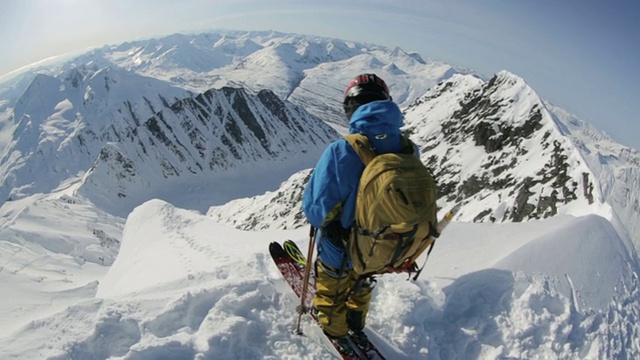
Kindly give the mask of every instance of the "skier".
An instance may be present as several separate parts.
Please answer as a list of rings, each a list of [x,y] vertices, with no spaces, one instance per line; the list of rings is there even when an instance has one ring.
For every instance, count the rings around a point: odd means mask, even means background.
[[[364,328],[372,294],[372,278],[360,278],[353,270],[353,265],[347,253],[345,246],[355,219],[356,198],[359,180],[365,167],[354,149],[345,139],[341,138],[330,144],[322,154],[304,192],[303,209],[310,224],[319,230],[317,242],[317,259],[315,264],[316,288],[313,304],[319,323],[326,335],[332,338],[348,352],[352,350],[346,337],[350,333],[353,340],[362,344],[368,343]],[[349,123],[350,134],[359,133],[367,136],[376,154],[400,152],[402,145],[400,128],[403,124],[403,116],[398,106],[393,102],[386,84],[382,79],[374,74],[362,74],[350,81],[344,92],[343,108]]]

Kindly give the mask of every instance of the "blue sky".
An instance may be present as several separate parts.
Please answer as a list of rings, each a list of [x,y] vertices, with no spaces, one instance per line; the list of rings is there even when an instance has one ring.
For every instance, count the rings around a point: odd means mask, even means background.
[[[523,77],[542,97],[566,109],[610,135],[619,142],[640,149],[640,28],[640,2],[635,0],[416,0],[359,1],[252,0],[3,0],[0,5],[0,75],[41,59],[89,47],[178,32],[220,28],[244,30],[273,30],[325,36],[396,46],[459,66],[475,70],[487,76],[504,69]]]

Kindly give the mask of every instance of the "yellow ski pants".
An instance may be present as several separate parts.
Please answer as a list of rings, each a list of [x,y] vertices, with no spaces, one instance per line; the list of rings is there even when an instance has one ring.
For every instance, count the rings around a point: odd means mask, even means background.
[[[318,321],[324,332],[333,337],[345,336],[349,330],[360,330],[364,328],[373,290],[369,285],[357,286],[359,277],[353,270],[339,271],[335,272],[325,266],[319,261],[316,261],[316,291],[313,301],[313,305],[317,312]]]

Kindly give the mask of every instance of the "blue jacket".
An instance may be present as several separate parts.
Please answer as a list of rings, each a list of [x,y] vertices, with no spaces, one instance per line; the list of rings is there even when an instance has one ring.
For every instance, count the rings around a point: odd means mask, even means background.
[[[335,219],[327,219],[327,215],[337,206],[341,206],[338,216],[344,229],[354,226],[356,197],[359,180],[364,169],[364,165],[353,148],[345,139],[341,138],[333,142],[325,149],[318,162],[304,192],[303,201],[303,210],[310,224],[319,229],[327,222]],[[403,124],[403,116],[398,106],[391,99],[372,102],[359,106],[353,114],[349,123],[349,133],[360,133],[366,135],[378,154],[401,151],[401,133],[400,128]],[[338,247],[325,237],[320,230],[317,238],[318,258],[324,263],[336,269],[341,269],[343,265],[348,269],[353,268],[350,259],[344,264],[344,248]]]

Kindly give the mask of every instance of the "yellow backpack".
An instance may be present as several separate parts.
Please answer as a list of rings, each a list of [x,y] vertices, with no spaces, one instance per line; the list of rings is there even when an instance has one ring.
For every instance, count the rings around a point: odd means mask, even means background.
[[[436,225],[436,185],[431,173],[414,153],[414,144],[404,136],[402,152],[376,155],[367,137],[361,134],[352,134],[345,137],[366,166],[359,182],[355,215],[355,225],[348,243],[348,251],[354,266],[354,271],[359,274],[379,274],[389,272],[407,271],[418,257],[436,240],[432,235],[437,234],[432,227]]]

